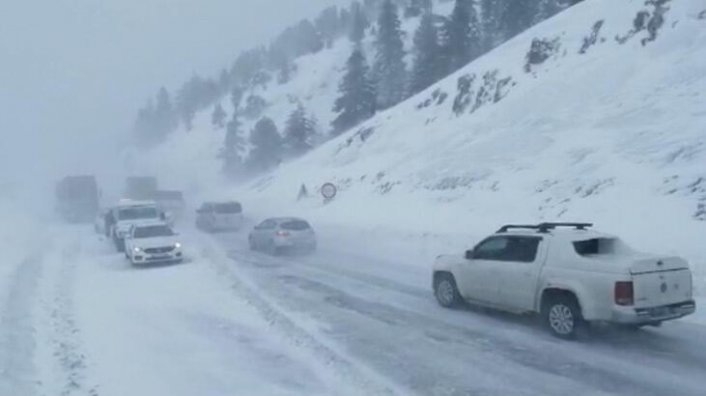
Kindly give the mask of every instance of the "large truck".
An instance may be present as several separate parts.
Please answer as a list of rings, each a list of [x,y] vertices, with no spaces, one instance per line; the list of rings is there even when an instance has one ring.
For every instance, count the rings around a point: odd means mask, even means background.
[[[56,188],[56,208],[59,215],[67,221],[75,223],[81,223],[93,221],[99,210],[99,205],[100,195],[97,182],[95,177],[91,175],[82,175],[78,176],[67,176],[57,183]]]
[[[126,178],[124,197],[129,199],[138,200],[154,200],[158,189],[158,182],[156,177],[144,176],[134,176]]]

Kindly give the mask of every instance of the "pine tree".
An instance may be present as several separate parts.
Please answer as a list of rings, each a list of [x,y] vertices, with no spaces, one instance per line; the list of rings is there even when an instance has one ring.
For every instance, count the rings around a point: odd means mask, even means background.
[[[178,123],[176,114],[171,101],[170,96],[166,88],[162,87],[159,91],[157,95],[156,107],[154,110],[154,116],[155,132],[160,140],[164,139],[167,135],[176,129]]]
[[[211,118],[212,124],[215,128],[220,129],[224,128],[225,119],[227,115],[226,114],[220,103],[218,103],[215,107]]]
[[[337,31],[338,35],[343,36],[350,36],[351,26],[351,14],[349,9],[345,8],[341,8],[339,12],[339,22],[337,26]]]
[[[332,123],[334,134],[339,134],[365,120],[373,116],[376,111],[376,95],[374,85],[369,77],[370,72],[364,55],[361,49],[356,48],[350,57],[347,62],[345,74],[339,85],[339,97],[335,102],[333,111],[339,114]]]
[[[282,139],[274,122],[269,117],[264,117],[257,122],[251,133],[250,142],[253,147],[248,158],[248,164],[250,168],[255,171],[266,171],[276,166],[280,163],[282,155]]]
[[[296,26],[296,39],[295,41],[299,50],[296,55],[303,55],[317,53],[324,48],[324,43],[320,34],[314,26],[312,22],[308,20],[303,20]]]
[[[272,45],[269,50],[268,61],[270,69],[276,70],[278,83],[285,84],[291,80],[291,76],[295,69],[295,65],[286,51],[278,46]]]
[[[409,18],[410,17],[418,17],[432,11],[433,5],[432,0],[410,0],[405,10],[405,17]]]
[[[500,22],[507,4],[507,1],[501,0],[481,0],[480,4],[482,17],[482,46],[484,51],[488,51],[505,41],[505,39],[501,33],[500,28]]]
[[[244,92],[242,88],[238,86],[236,86],[231,90],[231,94],[230,99],[234,110],[234,114],[239,112],[240,104],[244,95]]]
[[[410,84],[410,93],[415,94],[425,89],[442,77],[442,73],[440,61],[440,55],[439,34],[434,21],[433,16],[430,12],[426,12],[423,16],[414,37],[414,62]]]
[[[197,75],[195,75],[181,87],[177,95],[176,103],[176,107],[184,125],[187,130],[191,130],[193,119],[198,111],[208,107],[215,102],[219,95],[219,91],[217,83],[209,79],[204,79]]]
[[[383,0],[377,26],[378,26],[375,44],[376,52],[375,62],[373,70],[377,86],[378,106],[383,109],[393,106],[403,100],[406,94],[406,66],[404,61],[405,53],[401,27],[396,5],[390,0]]]
[[[226,134],[223,148],[221,153],[221,157],[223,161],[223,170],[225,174],[231,177],[237,175],[241,168],[242,164],[241,153],[245,145],[245,141],[242,136],[240,128],[241,126],[237,113],[234,113],[232,118],[228,123],[226,127]]]
[[[286,123],[284,134],[284,145],[288,154],[292,156],[298,156],[303,154],[312,148],[312,139],[316,131],[315,121],[311,118],[309,118],[305,109],[300,103],[297,108],[291,113]]]
[[[339,12],[338,7],[332,6],[323,10],[315,20],[315,25],[318,32],[319,32],[323,39],[327,48],[331,48],[335,39],[338,37],[340,20],[339,19]]]
[[[532,26],[538,13],[539,0],[524,0],[522,1],[509,1],[506,6],[502,15],[500,23],[500,28],[506,40],[513,37]]]
[[[533,23],[534,24],[541,22],[553,16],[558,13],[564,8],[563,3],[559,0],[538,0],[537,13],[535,16]]]
[[[154,103],[150,100],[145,106],[139,109],[133,128],[135,136],[138,141],[138,143],[143,144],[148,146],[159,142],[154,133]]]
[[[229,91],[231,84],[231,77],[227,70],[223,69],[220,73],[218,79],[218,83],[219,92],[223,94],[225,94]]]
[[[447,72],[450,73],[455,71],[464,66],[481,54],[481,47],[480,24],[476,10],[471,0],[455,0],[455,5],[451,15],[445,24],[442,33],[442,40],[443,60],[448,66]]]
[[[355,1],[351,3],[350,12],[350,17],[349,38],[352,42],[356,44],[360,44],[365,37],[365,33],[368,28],[370,23],[361,4],[357,1]]]

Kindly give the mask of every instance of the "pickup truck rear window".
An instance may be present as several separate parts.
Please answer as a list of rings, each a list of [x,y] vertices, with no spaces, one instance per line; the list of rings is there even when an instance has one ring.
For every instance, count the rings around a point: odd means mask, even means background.
[[[616,240],[611,238],[594,238],[591,239],[573,242],[574,249],[578,255],[583,256],[603,255],[608,254],[614,254],[616,249]]]

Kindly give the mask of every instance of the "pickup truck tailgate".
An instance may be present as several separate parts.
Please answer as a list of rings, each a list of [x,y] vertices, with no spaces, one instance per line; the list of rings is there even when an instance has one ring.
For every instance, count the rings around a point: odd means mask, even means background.
[[[692,298],[692,275],[685,260],[675,257],[656,257],[637,260],[629,267],[633,278],[635,304],[635,308],[658,307],[687,301]]]

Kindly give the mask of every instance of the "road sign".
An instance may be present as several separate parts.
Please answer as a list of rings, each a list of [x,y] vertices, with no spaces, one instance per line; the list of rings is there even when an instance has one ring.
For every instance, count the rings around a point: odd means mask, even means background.
[[[321,188],[321,193],[326,200],[330,200],[334,198],[337,194],[337,190],[336,186],[332,183],[325,183]]]

